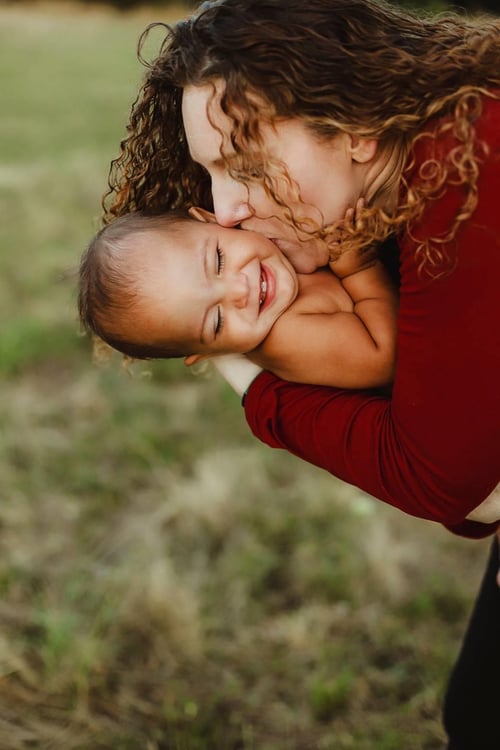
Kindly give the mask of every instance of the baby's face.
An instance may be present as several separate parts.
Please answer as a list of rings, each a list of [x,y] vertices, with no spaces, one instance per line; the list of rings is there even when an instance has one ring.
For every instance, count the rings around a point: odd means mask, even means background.
[[[168,342],[191,354],[206,354],[243,353],[251,351],[263,341],[280,315],[292,304],[298,294],[298,279],[291,264],[272,242],[261,235],[247,231],[225,228],[215,224],[186,220],[166,227],[145,232],[133,239],[137,246],[136,264],[140,302],[134,321],[134,338],[152,344],[160,345]]]

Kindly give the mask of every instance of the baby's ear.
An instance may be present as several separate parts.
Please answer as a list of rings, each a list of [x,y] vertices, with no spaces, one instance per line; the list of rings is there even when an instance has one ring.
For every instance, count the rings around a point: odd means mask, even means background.
[[[209,359],[212,356],[208,354],[192,354],[194,355],[189,355],[184,358],[184,364],[189,367],[199,362]]]
[[[215,214],[207,210],[200,207],[192,206],[194,207],[189,208],[188,212],[191,217],[199,221],[206,223],[217,223],[216,219]]]

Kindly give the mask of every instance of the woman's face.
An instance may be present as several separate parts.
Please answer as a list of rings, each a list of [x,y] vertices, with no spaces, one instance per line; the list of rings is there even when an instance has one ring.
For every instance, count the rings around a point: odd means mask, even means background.
[[[183,97],[183,120],[191,158],[206,169],[210,176],[215,215],[219,224],[226,227],[240,226],[244,229],[260,232],[273,241],[287,256],[298,272],[306,273],[328,264],[328,250],[324,242],[301,231],[297,234],[296,229],[284,220],[283,209],[267,195],[259,182],[242,182],[230,175],[220,153],[223,142],[225,156],[231,161],[231,154],[226,145],[231,131],[231,120],[220,110],[219,101],[221,85],[217,86],[215,99],[213,86],[186,86]],[[319,141],[298,118],[261,127],[266,155],[275,162],[281,163],[295,187],[295,191],[285,180],[280,180],[279,194],[284,203],[291,208],[295,217],[312,219],[316,228],[323,227],[343,218],[347,209],[353,206],[363,193],[368,167],[366,162],[355,159],[356,149],[350,136],[342,134],[330,140]]]

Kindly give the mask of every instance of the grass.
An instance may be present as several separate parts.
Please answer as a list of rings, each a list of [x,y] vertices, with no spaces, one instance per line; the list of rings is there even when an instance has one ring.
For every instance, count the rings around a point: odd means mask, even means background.
[[[135,57],[135,42],[148,20],[175,16],[176,10],[152,10],[130,15],[56,4],[45,6],[0,6],[0,64],[4,72],[0,126],[0,311],[3,323],[0,338],[0,747],[12,750],[396,750],[436,750],[444,745],[439,713],[445,681],[457,649],[489,545],[456,539],[437,526],[406,517],[286,454],[265,448],[250,436],[236,398],[215,375],[193,377],[178,361],[126,372],[115,359],[104,369],[92,365],[88,342],[78,334],[75,310],[75,271],[82,248],[97,227],[108,164],[115,154],[142,71]]]

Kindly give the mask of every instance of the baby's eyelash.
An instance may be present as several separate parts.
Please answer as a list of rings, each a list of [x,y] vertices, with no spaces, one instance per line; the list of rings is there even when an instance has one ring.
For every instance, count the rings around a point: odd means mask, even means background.
[[[224,254],[222,250],[218,247],[217,246],[216,255],[216,271],[217,275],[220,275],[223,270],[225,262]]]
[[[215,335],[219,334],[221,331],[223,327],[224,323],[224,318],[221,306],[218,306],[217,309],[216,320],[215,331]]]

